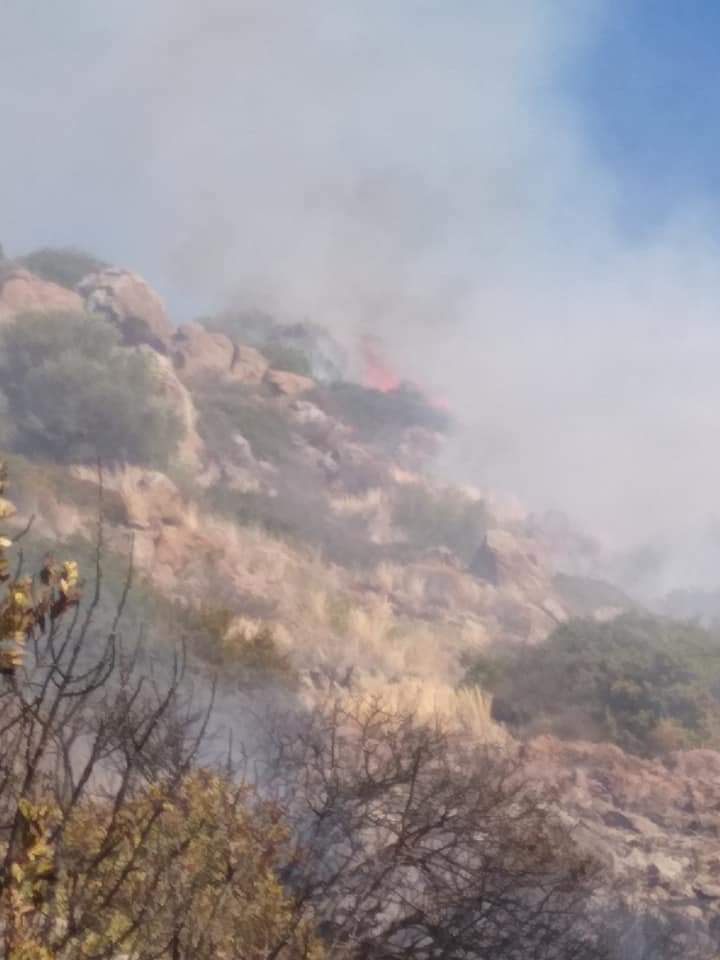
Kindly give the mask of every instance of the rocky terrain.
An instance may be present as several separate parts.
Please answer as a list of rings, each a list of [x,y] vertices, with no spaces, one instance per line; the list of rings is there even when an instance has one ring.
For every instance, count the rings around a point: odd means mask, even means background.
[[[421,471],[443,440],[442,432],[415,424],[394,431],[388,439],[368,437],[334,410],[334,398],[321,382],[303,374],[273,368],[260,350],[196,323],[173,328],[158,297],[139,276],[112,267],[84,278],[73,292],[19,270],[9,270],[0,289],[0,317],[6,322],[28,310],[61,311],[81,308],[104,315],[119,328],[127,349],[150,355],[165,390],[182,419],[184,433],[176,469],[168,473],[118,464],[106,470],[104,482],[117,508],[107,524],[117,544],[133,532],[136,564],[170,595],[202,597],[203,577],[221,581],[249,610],[272,599],[272,620],[286,627],[298,647],[311,635],[315,649],[347,644],[346,625],[332,623],[346,619],[370,634],[358,642],[384,650],[386,636],[411,637],[414,650],[430,630],[446,675],[452,679],[462,649],[503,636],[510,642],[539,642],[566,613],[541,541],[534,537],[526,517],[510,513],[478,491],[451,488],[430,480]],[[35,512],[39,528],[51,536],[88,532],[94,522],[92,509],[73,497],[71,483],[34,491],[30,481],[17,493],[24,517]],[[424,544],[413,542],[413,511],[428,513],[434,506],[483,515],[461,557],[442,539],[443,530],[429,530]],[[295,498],[285,511],[283,536],[273,536],[264,523],[238,523],[208,505],[207,491],[257,497],[264,507]],[[225,445],[200,423],[203,400],[211,390],[235,391],[238,412]],[[254,419],[278,432],[278,450],[265,450],[243,433],[243,419]],[[67,475],[92,484],[93,467],[69,465]],[[426,669],[416,652],[402,669]],[[348,616],[331,612],[345,603]],[[429,676],[437,676],[436,664],[427,665]]]
[[[720,754],[707,749],[670,753],[664,761],[644,761],[608,744],[562,742],[550,737],[538,737],[526,746],[530,772],[552,786],[577,839],[609,867],[628,903],[670,915],[677,930],[692,944],[707,936],[716,945],[720,940]]]
[[[123,349],[148,356],[183,426],[176,459],[164,469],[120,463],[106,465],[103,478],[107,549],[126,556],[132,540],[135,572],[167,600],[228,610],[225,635],[270,626],[306,697],[329,688],[380,691],[393,698],[413,696],[468,728],[476,737],[509,737],[490,717],[489,699],[458,688],[469,657],[493,644],[539,645],[558,624],[577,615],[608,619],[633,604],[620,590],[592,578],[592,543],[566,530],[556,518],[537,519],[485,491],[448,486],[424,472],[450,429],[443,416],[409,387],[396,387],[386,393],[341,381],[343,359],[352,348],[307,325],[256,324],[244,317],[245,341],[226,322],[173,325],[158,294],[137,274],[108,266],[87,274],[69,288],[7,261],[0,273],[0,326],[22,320],[29,310],[55,315],[59,324],[68,310],[103,315],[120,333]],[[606,744],[561,741],[544,735],[522,745],[533,776],[556,786],[558,802],[582,842],[608,863],[630,902],[671,912],[683,936],[720,939],[720,754],[707,750],[672,752],[662,759],[642,760]],[[51,466],[12,454],[9,458],[19,526],[34,516],[34,535],[51,539],[93,538],[96,522],[97,471],[85,462]],[[304,366],[286,361],[303,353]]]

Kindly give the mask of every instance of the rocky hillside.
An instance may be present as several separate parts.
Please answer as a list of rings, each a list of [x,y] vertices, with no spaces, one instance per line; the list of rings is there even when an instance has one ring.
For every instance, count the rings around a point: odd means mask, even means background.
[[[103,456],[103,514],[108,563],[131,552],[139,591],[192,636],[196,658],[233,676],[233,665],[251,646],[258,663],[276,671],[304,697],[329,689],[381,691],[397,703],[410,696],[486,738],[510,740],[510,734],[490,716],[490,696],[459,688],[471,662],[488,650],[540,645],[571,616],[607,621],[633,604],[619,589],[588,577],[590,545],[552,518],[538,519],[492,493],[449,485],[431,477],[429,467],[453,426],[450,418],[408,383],[380,391],[346,377],[361,366],[359,353],[311,324],[281,324],[259,314],[230,313],[175,327],[157,294],[135,273],[74,257],[48,256],[0,264],[0,335],[11,331],[16,357],[32,357],[25,382],[3,380],[5,415],[0,439],[10,470],[19,527],[34,517],[31,539],[91,543],[97,526],[98,475],[93,446],[108,436],[99,389],[86,402],[97,416],[53,449],[37,447],[49,422],[66,431],[57,406],[39,403],[45,386],[36,371],[56,362],[64,338],[93,339],[98,324],[111,330],[112,369],[145,385],[139,370],[151,370],[153,383],[146,434],[160,437],[153,445],[127,441],[128,457]],[[541,734],[523,746],[536,777],[555,782],[559,802],[586,844],[610,865],[631,902],[671,912],[680,937],[720,939],[720,837],[720,755],[712,751],[670,752],[663,758],[642,760],[608,744],[572,743]],[[164,403],[174,418],[163,421],[158,412]],[[118,408],[108,423],[120,431]]]
[[[181,441],[162,471],[145,463],[106,462],[104,484],[112,509],[106,518],[109,541],[119,549],[133,534],[136,565],[165,595],[203,603],[209,599],[209,584],[221,584],[222,600],[235,614],[272,623],[302,667],[328,662],[375,675],[414,675],[453,682],[461,676],[462,655],[497,639],[512,643],[538,643],[568,612],[541,543],[527,517],[477,490],[461,489],[432,480],[423,472],[451,427],[446,416],[408,385],[385,393],[328,376],[338,373],[343,351],[329,336],[307,325],[267,325],[259,332],[257,318],[229,316],[173,327],[157,294],[137,275],[110,267],[83,277],[70,289],[7,263],[0,288],[0,321],[3,325],[31,323],[28,312],[40,311],[65,324],[68,311],[99,314],[118,330],[123,350],[146,356],[181,422]],[[16,497],[25,517],[36,514],[36,529],[49,536],[89,535],[95,521],[93,501],[86,494],[96,475],[91,458],[62,465],[50,490],[41,468],[42,460],[29,451]]]

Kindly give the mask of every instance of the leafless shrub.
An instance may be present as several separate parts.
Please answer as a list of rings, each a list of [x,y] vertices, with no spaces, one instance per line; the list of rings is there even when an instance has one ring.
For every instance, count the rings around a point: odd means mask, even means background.
[[[475,747],[436,723],[421,722],[410,712],[388,711],[377,698],[333,703],[289,724],[277,723],[268,736],[271,744],[265,783],[273,798],[285,809],[299,840],[281,875],[293,893],[297,911],[312,907],[318,918],[320,930],[334,951],[354,958],[394,960],[433,958],[535,958],[581,960],[606,956],[588,911],[600,878],[598,865],[580,853],[551,805],[552,798],[529,785],[519,760],[502,747]]]

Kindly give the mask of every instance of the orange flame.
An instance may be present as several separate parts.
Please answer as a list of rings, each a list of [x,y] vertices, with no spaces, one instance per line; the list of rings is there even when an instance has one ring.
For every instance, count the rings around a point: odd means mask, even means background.
[[[381,346],[379,340],[375,337],[366,336],[360,341],[364,364],[364,382],[366,386],[384,392],[389,392],[400,387],[401,381],[381,355]]]
[[[396,374],[382,354],[382,345],[380,339],[376,336],[367,335],[363,337],[360,344],[364,368],[363,382],[365,386],[383,392],[391,392],[400,388],[405,381]],[[425,389],[421,389],[417,384],[413,384],[414,388],[420,392],[428,404],[440,409],[449,410],[450,406],[446,398],[430,394]]]

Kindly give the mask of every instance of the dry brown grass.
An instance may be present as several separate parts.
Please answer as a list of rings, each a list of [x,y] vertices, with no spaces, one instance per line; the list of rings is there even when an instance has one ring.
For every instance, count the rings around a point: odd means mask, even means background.
[[[151,528],[136,530],[136,561],[140,572],[155,580],[158,587],[176,597],[178,589],[199,600],[211,596],[236,612],[252,611],[253,622],[244,624],[252,634],[267,624],[299,670],[343,671],[352,668],[356,677],[384,682],[408,682],[449,689],[461,679],[463,655],[480,649],[505,630],[522,638],[548,629],[540,612],[536,617],[520,590],[508,588],[499,591],[440,559],[407,564],[384,562],[368,577],[327,562],[318,551],[295,544],[258,526],[241,526],[185,500],[165,475],[130,467],[105,473],[105,487],[123,502],[128,519]],[[75,532],[94,519],[94,505],[88,500],[86,516],[79,508],[60,506],[66,517],[52,520]],[[340,508],[354,514],[383,507],[384,495],[371,491],[361,497],[344,499]],[[73,470],[78,480],[96,480],[90,469]],[[163,520],[172,502],[174,515],[170,523]]]
[[[457,611],[463,611],[481,617],[495,606],[497,599],[497,591],[492,585],[478,580],[466,571],[435,562],[399,564],[382,561],[374,570],[371,579],[373,586],[388,595],[392,596],[405,605],[420,606],[433,603],[440,599]]]
[[[340,516],[364,516],[377,512],[386,502],[387,498],[385,492],[378,488],[372,488],[362,494],[353,496],[349,495],[334,498],[329,501],[331,509],[334,513]]]
[[[340,691],[337,695],[341,702],[345,701],[362,712],[363,704],[369,711],[380,701],[389,713],[412,714],[421,722],[439,722],[446,728],[467,734],[475,741],[483,743],[506,743],[509,739],[507,731],[492,719],[492,698],[477,689],[457,689],[446,684],[431,681],[405,680],[393,683],[384,678],[372,678],[366,677],[350,691]]]

